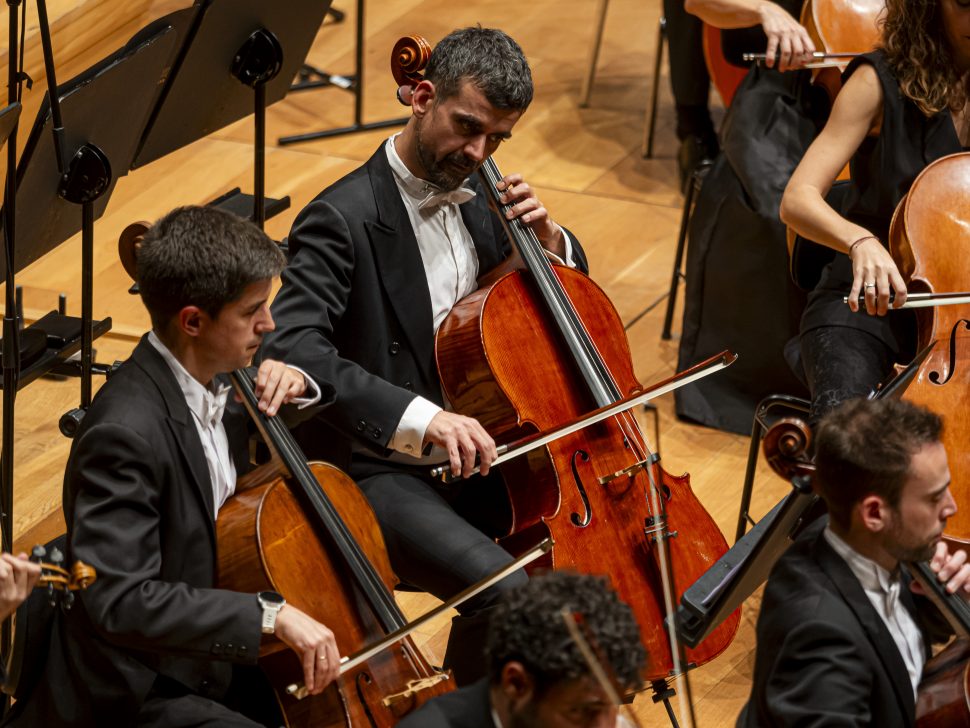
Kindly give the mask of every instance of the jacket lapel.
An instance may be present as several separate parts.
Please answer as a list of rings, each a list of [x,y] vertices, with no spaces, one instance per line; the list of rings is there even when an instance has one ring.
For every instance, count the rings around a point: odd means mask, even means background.
[[[423,356],[421,352],[432,352],[434,348],[431,301],[421,256],[416,239],[382,145],[366,164],[378,212],[378,221],[365,224],[379,272],[382,286],[407,338],[425,377],[430,381],[436,379],[432,370],[432,357]]]
[[[473,199],[459,206],[464,223],[472,238],[479,260],[479,276],[491,270],[501,263],[504,257],[501,250],[497,249],[493,229],[493,221],[491,216],[496,214],[489,207],[489,193],[484,186],[476,176],[470,180],[477,194]]]
[[[147,335],[139,342],[131,357],[148,375],[157,388],[166,406],[168,414],[167,421],[184,461],[185,470],[190,476],[192,486],[200,498],[207,516],[207,522],[213,544],[217,543],[213,519],[214,503],[211,482],[204,453],[197,429],[182,392],[168,365],[154,347],[147,339]]]
[[[908,671],[891,634],[880,616],[875,610],[855,576],[844,561],[824,540],[824,531],[819,533],[815,545],[815,552],[817,561],[841,594],[864,628],[868,638],[879,657],[891,681],[907,725],[912,725],[912,718],[915,714],[915,703]]]

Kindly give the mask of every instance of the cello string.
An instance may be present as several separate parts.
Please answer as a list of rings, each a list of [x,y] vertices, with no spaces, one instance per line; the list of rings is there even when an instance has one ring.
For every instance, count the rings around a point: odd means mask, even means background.
[[[306,487],[306,483],[317,483],[316,478],[283,422],[279,419],[266,417],[258,408],[252,380],[247,372],[240,370],[233,373],[233,379],[237,384],[250,413],[267,437],[271,438],[282,462],[295,480],[302,486],[300,490],[307,498],[323,525],[327,536],[338,549],[346,565],[350,569],[386,631],[393,631],[406,624],[406,620],[393,598],[347,528],[345,523],[322,488]]]

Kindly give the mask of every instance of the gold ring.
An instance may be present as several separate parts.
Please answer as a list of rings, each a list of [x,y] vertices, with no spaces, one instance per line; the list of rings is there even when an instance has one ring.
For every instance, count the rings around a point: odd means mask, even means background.
[[[326,662],[328,659],[326,655],[319,657],[319,660],[322,661]]]

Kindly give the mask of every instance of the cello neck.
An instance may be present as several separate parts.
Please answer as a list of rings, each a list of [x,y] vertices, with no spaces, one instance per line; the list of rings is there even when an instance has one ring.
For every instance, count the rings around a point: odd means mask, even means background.
[[[386,632],[392,632],[405,626],[407,621],[371,563],[363,552],[310,468],[304,455],[280,417],[268,417],[260,411],[252,380],[246,370],[238,370],[229,375],[274,458],[289,475],[296,491],[302,496],[308,515],[317,517],[321,537],[332,543]]]
[[[933,571],[928,562],[916,562],[908,564],[911,575],[921,584],[927,595],[948,620],[958,637],[970,637],[970,606],[964,598],[956,593],[948,593]]]
[[[532,278],[547,310],[561,334],[570,353],[598,408],[606,406],[620,399],[621,394],[554,270],[538,238],[533,230],[518,219],[508,221],[504,213],[512,206],[502,202],[496,185],[504,178],[490,156],[482,165],[479,172],[498,210],[510,237]]]

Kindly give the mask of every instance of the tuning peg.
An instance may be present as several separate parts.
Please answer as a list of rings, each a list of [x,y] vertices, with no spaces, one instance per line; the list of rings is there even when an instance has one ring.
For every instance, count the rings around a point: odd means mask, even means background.
[[[46,556],[47,552],[46,548],[42,545],[35,545],[32,550],[31,555],[31,561],[38,563],[42,562]]]
[[[74,593],[68,590],[66,590],[60,594],[60,596],[62,609],[66,611],[71,609],[74,603],[75,597]]]
[[[51,563],[55,565],[60,566],[64,563],[64,556],[62,552],[56,547],[52,547],[50,553],[49,559]]]

